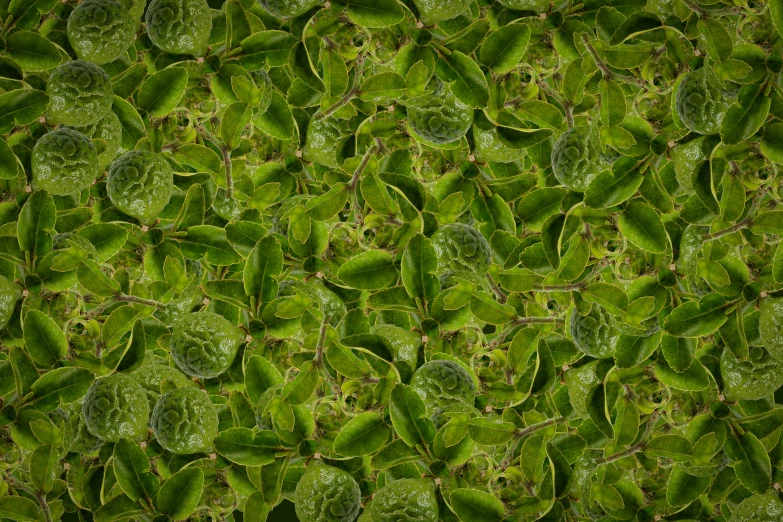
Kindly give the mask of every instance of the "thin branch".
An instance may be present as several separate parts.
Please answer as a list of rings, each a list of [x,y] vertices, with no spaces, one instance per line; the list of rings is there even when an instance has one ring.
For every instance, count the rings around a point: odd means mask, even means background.
[[[223,155],[225,168],[226,195],[228,199],[233,198],[233,178],[232,167],[231,152],[226,146],[222,146],[221,151]]]
[[[363,69],[366,57],[362,54],[359,54],[356,59],[354,70],[354,82],[352,88],[346,95],[324,111],[314,116],[314,119],[319,120],[331,116],[354,99],[358,95],[360,91],[361,73]]]
[[[114,296],[114,301],[122,302],[133,303],[157,308],[161,310],[166,310],[167,306],[166,304],[157,301],[141,298],[136,296],[122,294]]]
[[[329,315],[324,315],[319,331],[319,336],[317,342],[315,355],[313,361],[323,375],[325,379],[329,384],[335,397],[339,397],[341,394],[341,390],[337,381],[328,371],[325,366],[323,359],[323,355],[326,335],[329,319]]]
[[[588,285],[587,281],[583,281],[578,283],[557,285],[535,285],[534,290],[548,292],[568,292],[582,290]]]
[[[599,465],[607,464],[621,459],[639,452],[643,450],[646,446],[646,442],[640,442],[624,450],[605,457],[601,457],[595,460],[595,463]]]
[[[682,0],[683,3],[692,11],[699,17],[703,18],[709,16],[709,11],[699,6],[688,0]]]
[[[36,497],[43,513],[45,522],[54,522],[52,517],[51,512],[44,494],[41,492],[36,492]]]
[[[624,450],[608,456],[598,458],[595,462],[599,465],[607,464],[613,462],[642,451],[647,447],[648,439],[652,432],[660,414],[658,411],[653,411],[650,415],[647,422],[648,422],[646,429],[639,442]]]
[[[558,416],[526,427],[517,431],[515,435],[516,438],[522,438],[532,433],[549,427],[565,420],[563,416]]]
[[[591,56],[596,65],[601,71],[604,78],[611,79],[613,76],[613,74],[606,64],[602,60],[593,46],[585,34],[582,34],[582,40],[588,52]]]
[[[719,239],[732,234],[748,227],[752,221],[752,218],[746,218],[732,226],[718,231],[710,234],[706,234],[701,238],[705,241],[711,241]]]

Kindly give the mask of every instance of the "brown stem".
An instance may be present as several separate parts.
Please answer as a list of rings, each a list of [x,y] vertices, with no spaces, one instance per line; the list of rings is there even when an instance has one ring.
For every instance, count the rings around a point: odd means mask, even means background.
[[[582,289],[586,287],[588,283],[585,281],[579,283],[556,285],[536,285],[534,289],[539,291],[550,292],[564,292],[577,291]]]
[[[355,191],[359,178],[368,165],[370,160],[372,156],[379,148],[377,143],[373,143],[366,151],[359,165],[354,172],[351,179],[348,184],[348,189],[351,191]]]
[[[319,331],[319,335],[316,346],[316,352],[313,361],[323,375],[325,379],[329,384],[335,397],[339,397],[341,395],[341,391],[339,385],[333,376],[328,371],[325,366],[323,359],[323,355],[326,335],[329,319],[329,315],[324,315]]]
[[[683,3],[692,11],[699,17],[703,18],[709,16],[709,12],[701,7],[688,0],[682,0]]]
[[[656,411],[653,411],[650,415],[647,422],[648,422],[646,429],[639,442],[630,447],[625,450],[618,452],[614,454],[596,459],[596,464],[601,465],[613,462],[642,451],[646,448],[647,440],[652,432],[655,424],[660,414]]]
[[[546,428],[565,420],[563,416],[559,416],[536,424],[531,425],[525,428],[518,430],[515,435],[516,438],[522,438],[532,433]]]
[[[604,78],[610,79],[613,77],[613,73],[609,69],[600,57],[595,49],[590,42],[586,35],[582,33],[582,40],[588,52],[591,56],[596,65],[601,71]]]
[[[232,168],[231,151],[224,145],[221,149],[223,155],[225,168],[226,194],[227,198],[230,199],[233,197],[233,177]]]
[[[36,497],[43,513],[45,522],[54,522],[45,496],[42,492],[36,492]]]
[[[621,459],[639,452],[643,450],[646,446],[646,442],[640,442],[624,450],[614,454],[596,459],[596,464],[601,465],[610,463]]]
[[[314,119],[318,120],[331,116],[341,108],[351,102],[359,94],[360,90],[361,75],[365,62],[366,57],[362,54],[359,54],[356,59],[354,70],[354,82],[350,91],[342,98],[323,112],[315,115]]]
[[[136,296],[121,294],[114,296],[115,301],[139,304],[146,306],[154,307],[164,311],[167,307],[167,305],[156,301],[142,298]]]
[[[353,89],[346,94],[346,95],[331,106],[323,112],[315,116],[315,119],[318,120],[326,118],[332,115],[340,109],[352,101],[359,93],[358,89]]]
[[[486,278],[491,288],[497,299],[501,304],[505,304],[507,301],[507,297],[505,293],[500,289],[493,279],[490,274],[486,274]]]
[[[705,241],[712,241],[732,234],[746,228],[751,224],[752,218],[747,218],[732,226],[718,231],[710,234],[706,234],[701,238]]]

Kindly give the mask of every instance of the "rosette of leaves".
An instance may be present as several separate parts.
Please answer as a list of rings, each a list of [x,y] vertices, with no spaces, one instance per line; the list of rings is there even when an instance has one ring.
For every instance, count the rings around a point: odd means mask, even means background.
[[[19,521],[215,520],[376,522],[780,521],[783,403],[783,213],[781,209],[783,4],[780,0],[456,1],[91,0],[82,2],[14,1],[0,4],[0,468],[0,519]]]

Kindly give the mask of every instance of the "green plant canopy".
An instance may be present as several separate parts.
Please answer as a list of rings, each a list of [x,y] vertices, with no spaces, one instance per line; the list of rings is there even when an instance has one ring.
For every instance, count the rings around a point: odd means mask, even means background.
[[[0,522],[272,522],[274,507],[293,504],[300,522],[783,522],[783,174],[783,0],[85,0],[0,0]]]

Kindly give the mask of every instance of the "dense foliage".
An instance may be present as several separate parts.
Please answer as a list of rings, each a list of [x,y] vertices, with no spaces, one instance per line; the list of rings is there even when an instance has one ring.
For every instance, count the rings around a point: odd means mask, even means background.
[[[783,162],[783,0],[226,0],[0,0],[0,518],[22,522],[216,520],[260,522],[285,499],[293,501],[301,522],[398,522],[651,521],[780,522],[783,518],[783,262],[780,166]]]

